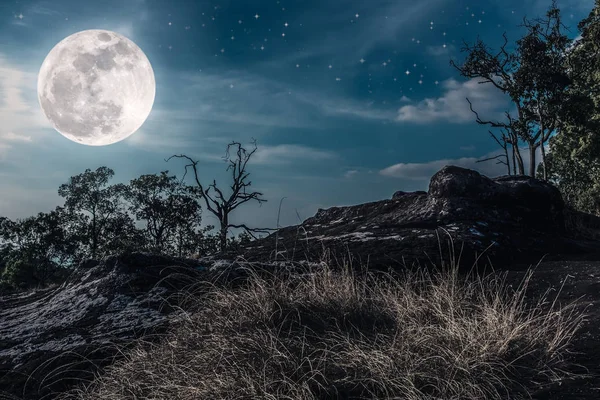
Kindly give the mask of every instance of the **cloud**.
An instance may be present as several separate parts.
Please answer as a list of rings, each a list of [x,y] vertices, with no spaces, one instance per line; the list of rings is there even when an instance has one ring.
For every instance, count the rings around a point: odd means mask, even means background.
[[[0,139],[4,139],[5,141],[12,142],[24,141],[25,142],[30,142],[32,141],[31,136],[19,135],[16,134],[12,132],[8,132],[6,133],[0,134]]]
[[[287,164],[299,161],[322,161],[335,159],[338,156],[333,152],[321,150],[306,146],[293,144],[282,144],[273,146],[267,145],[263,145],[259,146],[252,159],[255,164]]]
[[[482,162],[476,162],[480,160],[493,157],[503,154],[503,150],[498,150],[484,155],[478,158],[474,157],[466,157],[455,159],[446,159],[438,160],[422,163],[399,163],[380,170],[378,174],[388,177],[405,179],[418,181],[419,180],[428,180],[437,172],[446,165],[452,165],[475,170],[489,177],[495,177],[507,174],[507,168],[504,164],[499,164],[494,160]],[[527,148],[521,148],[521,154],[525,168],[527,173],[529,162],[529,153]],[[540,160],[540,152],[539,149],[536,156],[538,161]]]
[[[28,10],[28,12],[41,15],[50,16],[55,16],[62,15],[62,13],[48,6],[52,3],[43,1],[35,4],[31,6]]]
[[[440,98],[427,98],[414,105],[405,105],[398,110],[397,121],[405,122],[426,123],[441,121],[452,123],[472,123],[475,118],[469,107],[466,98],[472,101],[474,110],[484,119],[494,118],[499,119],[504,119],[502,107],[506,107],[509,98],[490,83],[478,83],[482,80],[476,78],[463,82],[451,78],[441,83],[446,92]]]
[[[346,179],[350,179],[360,172],[357,170],[348,170],[344,175],[344,176]]]
[[[462,146],[461,145],[460,150],[467,151],[471,151],[475,150],[475,146],[473,145],[469,145],[467,146]]]
[[[454,45],[446,45],[446,47],[445,48],[442,44],[437,46],[427,46],[426,49],[426,53],[433,56],[446,56],[454,52],[456,48],[455,47]]]
[[[0,127],[0,151],[11,148],[15,142],[33,142],[35,135],[44,134],[38,129],[51,127],[49,123],[44,117],[37,101],[37,74],[29,71],[23,67],[12,64],[0,53],[0,119],[3,123]]]
[[[378,120],[386,120],[393,121],[395,116],[395,112],[372,108],[370,104],[367,104],[343,100],[336,101],[335,99],[318,101],[316,98],[314,104],[319,104],[321,111],[328,115],[342,115],[351,116],[363,119]]]

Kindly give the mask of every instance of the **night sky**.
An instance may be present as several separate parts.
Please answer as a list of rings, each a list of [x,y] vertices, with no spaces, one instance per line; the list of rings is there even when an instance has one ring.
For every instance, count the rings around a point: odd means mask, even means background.
[[[50,1],[0,1],[0,215],[19,218],[50,210],[63,203],[56,190],[73,175],[105,165],[115,170],[114,183],[165,170],[181,176],[184,164],[178,160],[164,161],[170,155],[182,153],[200,161],[201,179],[229,183],[222,157],[230,140],[248,143],[255,137],[259,148],[249,166],[253,187],[262,192],[269,203],[238,208],[232,222],[275,227],[280,199],[284,196],[279,224],[295,224],[313,215],[320,208],[387,199],[397,190],[426,190],[430,176],[446,164],[462,165],[495,177],[505,173],[505,167],[491,163],[475,164],[476,160],[499,150],[486,128],[477,124],[464,97],[469,97],[484,119],[502,118],[504,111],[512,109],[509,100],[490,85],[464,79],[448,64],[451,58],[462,61],[462,40],[473,43],[478,35],[496,51],[506,30],[510,50],[523,33],[522,19],[543,16],[551,1],[524,0],[311,0],[225,1],[127,0],[111,1],[56,0]],[[122,142],[97,148],[74,143],[55,131],[42,113],[37,98],[37,75],[45,56],[60,41],[73,33],[89,29],[108,29],[130,38],[145,52],[153,67],[156,80],[156,95],[153,110],[141,129]],[[591,11],[594,0],[563,0],[558,2],[570,38],[578,36],[577,23]],[[205,222],[214,222],[205,211]]]

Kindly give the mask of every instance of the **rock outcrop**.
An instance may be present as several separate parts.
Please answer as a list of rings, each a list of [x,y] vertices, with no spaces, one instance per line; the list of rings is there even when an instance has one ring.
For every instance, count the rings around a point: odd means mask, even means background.
[[[240,256],[248,262],[259,262],[267,269],[280,266],[295,274],[327,255],[334,260],[350,257],[357,263],[367,264],[372,268],[400,267],[405,264],[437,262],[442,247],[443,257],[448,258],[447,233],[454,239],[457,256],[463,246],[462,265],[470,267],[476,257],[484,252],[496,268],[522,262],[536,262],[546,254],[557,260],[600,260],[600,218],[574,212],[566,208],[556,188],[533,178],[508,176],[490,179],[470,170],[450,166],[444,168],[432,177],[428,192],[396,192],[392,199],[352,206],[321,210],[300,225],[284,228],[266,238],[251,242],[238,254],[222,254],[197,260],[171,258],[139,253],[110,257],[100,262],[89,260],[81,264],[63,285],[52,289],[0,297],[0,399],[3,391],[25,399],[51,398],[50,394],[91,378],[96,370],[110,362],[117,353],[117,346],[127,345],[141,336],[151,341],[184,316],[176,301],[182,289],[199,279],[233,279],[245,273],[233,261]],[[589,283],[589,292],[598,287],[597,279],[591,280],[585,275],[581,279]],[[583,348],[597,345],[599,339],[595,336]],[[557,278],[562,272],[553,271]]]
[[[251,242],[242,251],[242,257],[248,261],[283,260],[294,261],[303,260],[316,261],[322,257],[325,249],[338,259],[351,257],[355,262],[366,263],[373,268],[394,268],[404,264],[439,262],[441,245],[443,258],[448,259],[449,237],[453,240],[457,258],[462,249],[461,265],[471,267],[478,256],[483,255],[478,265],[485,265],[488,259],[497,267],[513,263],[538,262],[542,256],[558,259],[583,257],[600,260],[600,242],[595,240],[599,235],[600,219],[569,210],[565,206],[559,191],[552,185],[527,176],[506,176],[490,179],[475,171],[453,166],[446,166],[431,178],[428,192],[396,192],[391,199],[352,206],[322,209],[300,225],[287,227],[263,239]],[[589,229],[582,235],[581,225],[585,219]],[[233,258],[238,255],[224,254],[216,258]]]
[[[126,344],[141,336],[149,338],[164,331],[170,323],[177,320],[180,312],[177,307],[171,307],[164,300],[191,282],[185,276],[197,278],[199,266],[196,260],[185,260],[138,253],[105,259],[101,262],[90,260],[79,265],[67,282],[57,288],[0,297],[0,390],[25,399],[40,399],[55,391],[60,391],[74,382],[92,378],[93,371],[109,362],[117,351],[116,345]]]

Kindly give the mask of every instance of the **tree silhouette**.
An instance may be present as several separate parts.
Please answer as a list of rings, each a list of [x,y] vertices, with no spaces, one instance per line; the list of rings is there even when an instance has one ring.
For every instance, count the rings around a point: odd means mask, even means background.
[[[249,179],[250,174],[247,170],[247,166],[252,156],[257,150],[256,141],[253,141],[253,149],[249,152],[238,142],[233,141],[228,145],[224,159],[228,164],[227,171],[231,172],[232,181],[230,187],[230,192],[227,196],[217,185],[215,180],[207,186],[203,185],[199,179],[197,166],[198,162],[185,155],[172,155],[166,161],[176,158],[182,158],[191,162],[185,166],[184,180],[190,167],[193,171],[197,187],[195,189],[198,196],[203,199],[207,210],[217,217],[219,224],[219,247],[222,252],[227,248],[227,235],[230,228],[242,228],[255,239],[254,233],[267,232],[274,230],[269,228],[250,228],[243,224],[230,224],[230,214],[243,204],[252,201],[256,201],[260,204],[267,201],[263,197],[262,193],[248,190],[252,183]],[[232,157],[232,148],[234,151]]]
[[[550,139],[550,152],[546,161],[549,178],[560,190],[566,202],[578,210],[600,215],[600,137],[598,133],[600,129],[600,1],[597,0],[593,10],[577,25],[582,37],[568,50],[569,72],[574,82],[569,91],[572,96],[579,96],[589,101],[587,105],[580,103],[576,109],[567,108],[558,134]]]
[[[152,250],[159,252],[168,251],[170,246],[174,248],[177,255],[182,255],[188,236],[194,236],[200,227],[201,221],[201,208],[198,202],[192,196],[189,189],[177,180],[176,176],[168,176],[168,171],[164,171],[159,174],[143,175],[131,181],[126,191],[125,197],[130,201],[130,211],[134,213],[137,219],[145,221],[146,225],[145,231]]]
[[[93,171],[86,169],[84,173],[71,177],[67,183],[60,186],[58,192],[60,196],[65,198],[65,207],[68,212],[79,214],[78,225],[73,228],[79,231],[82,241],[89,249],[84,252],[92,258],[96,258],[104,244],[111,239],[106,229],[111,224],[111,220],[116,218],[122,221],[126,215],[122,211],[122,198],[125,191],[125,185],[120,184],[108,186],[108,182],[114,175],[114,171],[107,167],[103,166]]]
[[[560,11],[554,0],[546,15],[546,19],[524,20],[523,27],[527,28],[528,33],[517,41],[517,48],[512,54],[506,50],[507,38],[504,32],[504,43],[497,54],[493,54],[479,38],[473,46],[466,44],[461,50],[469,53],[464,64],[459,67],[453,60],[449,63],[456,68],[462,76],[470,78],[482,78],[481,83],[490,83],[505,94],[509,95],[517,110],[516,118],[505,112],[508,122],[486,120],[482,120],[472,106],[471,101],[467,98],[470,108],[475,114],[479,124],[504,129],[507,134],[502,136],[502,142],[512,145],[515,158],[519,158],[518,149],[519,141],[524,141],[529,147],[529,174],[535,177],[536,163],[536,150],[541,149],[542,163],[545,157],[545,144],[560,125],[561,118],[572,112],[568,112],[566,108],[577,109],[582,98],[570,96],[568,90],[572,82],[568,72],[569,68],[567,50],[570,40],[561,30]],[[546,178],[545,171],[542,177]]]

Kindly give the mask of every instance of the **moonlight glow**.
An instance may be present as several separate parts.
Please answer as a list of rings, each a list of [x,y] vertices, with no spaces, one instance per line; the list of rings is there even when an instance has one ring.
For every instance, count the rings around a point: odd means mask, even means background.
[[[147,118],[152,108],[155,96],[155,82],[153,70],[149,61],[141,49],[129,39],[112,31],[100,30],[86,30],[71,35],[59,42],[46,57],[39,72],[37,89],[39,103],[45,115],[59,133],[71,140],[81,144],[97,146],[113,144],[126,138],[138,130]]]

